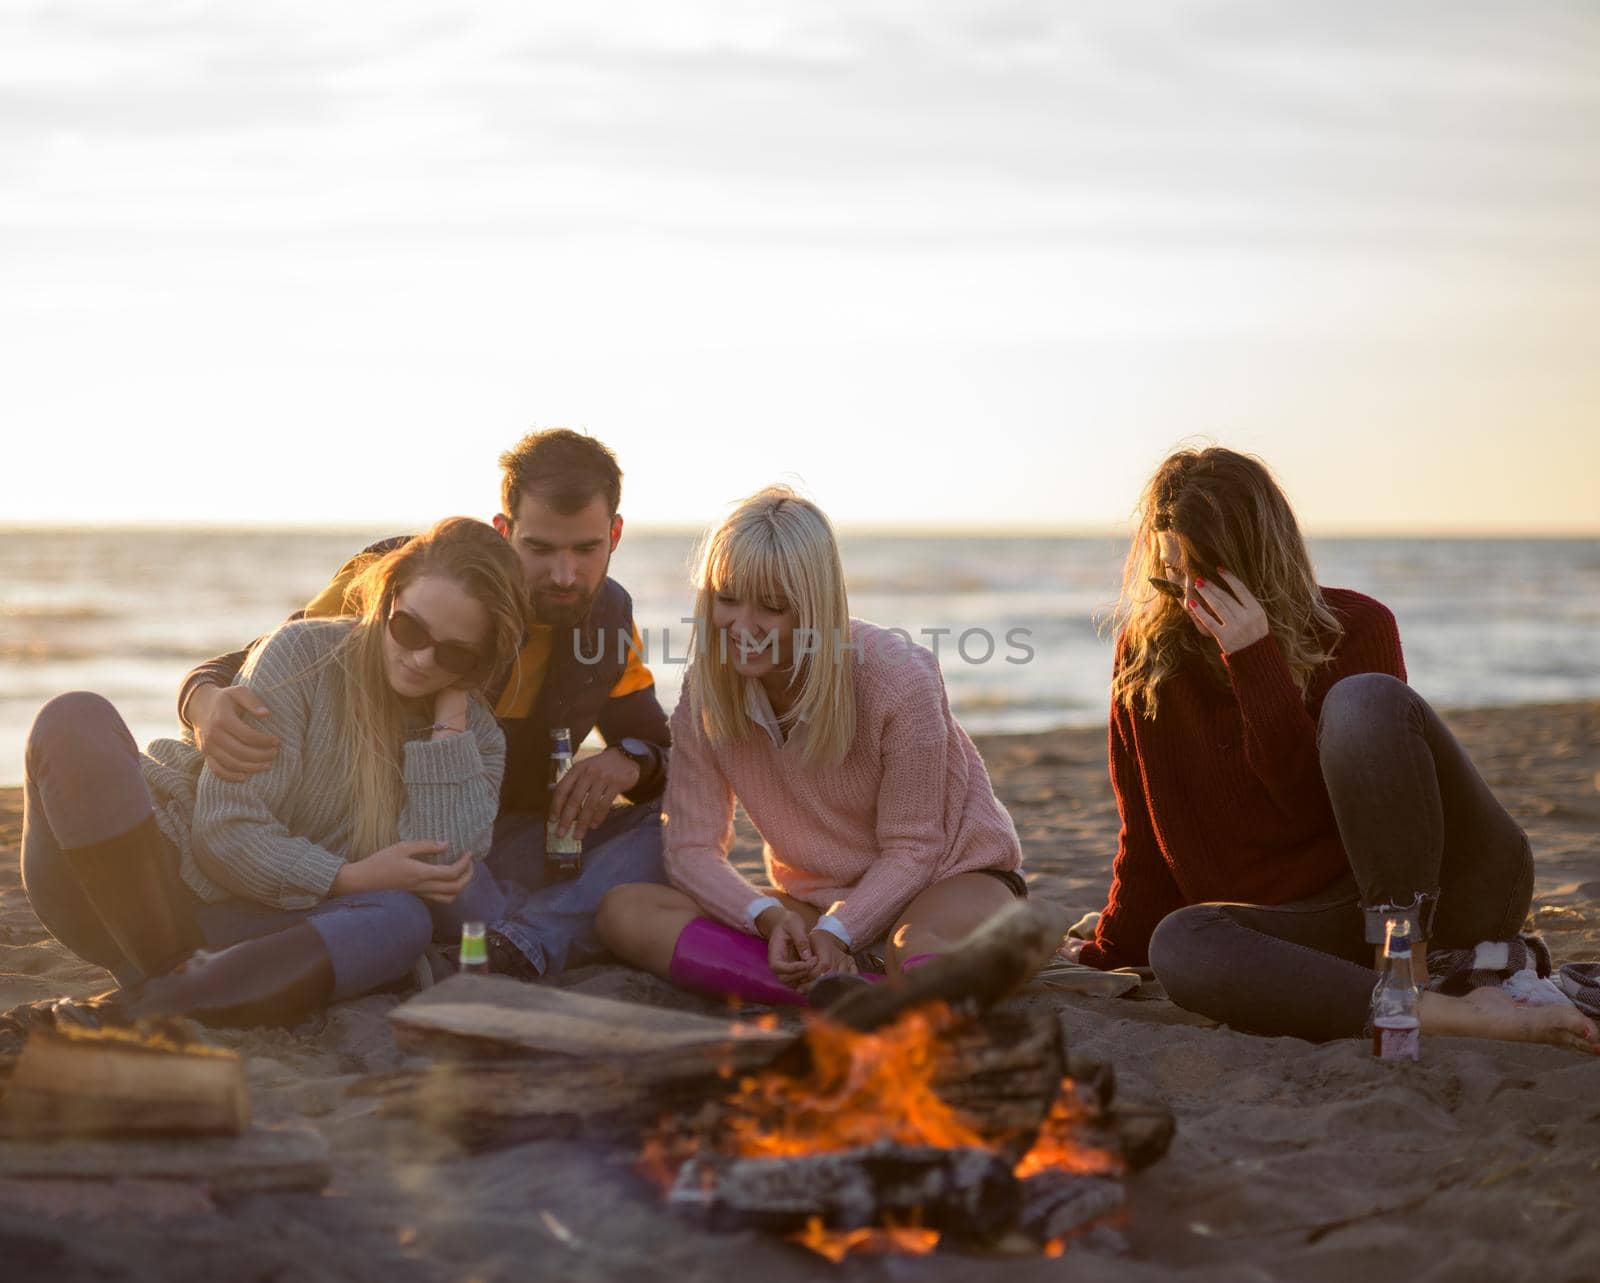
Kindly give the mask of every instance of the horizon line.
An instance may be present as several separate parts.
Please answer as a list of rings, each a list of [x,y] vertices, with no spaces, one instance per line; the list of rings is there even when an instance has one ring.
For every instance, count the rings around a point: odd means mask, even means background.
[[[1055,538],[1126,538],[1131,532],[1131,522],[1061,524],[953,519],[947,522],[834,522],[840,536],[906,537]],[[1302,529],[1308,539],[1474,539],[1575,540],[1600,538],[1600,527],[1536,526],[1389,525],[1332,523]],[[92,527],[94,533],[183,534],[364,534],[376,528],[399,529],[427,524],[402,519],[359,521],[186,521],[129,519]],[[80,522],[12,520],[0,522],[0,535],[86,533],[91,529]],[[668,521],[637,521],[628,523],[624,531],[648,536],[699,537],[707,525]]]

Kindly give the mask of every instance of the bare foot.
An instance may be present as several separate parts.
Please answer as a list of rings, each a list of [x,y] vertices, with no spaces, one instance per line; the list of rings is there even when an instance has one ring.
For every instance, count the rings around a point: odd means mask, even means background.
[[[1532,1005],[1518,1004],[1510,995],[1496,988],[1480,988],[1461,998],[1424,992],[1420,1014],[1424,1033],[1548,1043],[1600,1055],[1600,1029],[1577,1009],[1567,1004]]]

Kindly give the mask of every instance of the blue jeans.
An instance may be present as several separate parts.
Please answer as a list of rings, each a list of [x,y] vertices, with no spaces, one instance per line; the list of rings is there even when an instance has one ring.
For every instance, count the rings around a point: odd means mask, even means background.
[[[512,944],[541,976],[555,976],[571,964],[605,952],[593,926],[600,901],[611,888],[630,882],[666,882],[662,853],[661,802],[657,801],[615,807],[604,821],[584,838],[581,870],[575,878],[548,882],[544,866],[545,816],[528,814],[505,814],[497,821],[491,851],[465,890],[449,905],[431,904],[437,940],[457,941],[463,921],[478,920]]]
[[[136,982],[141,974],[115,943],[71,870],[62,850],[102,844],[138,826],[152,816],[153,805],[141,772],[138,750],[125,723],[103,696],[74,691],[48,702],[37,716],[26,747],[22,872],[24,887],[36,916],[55,939],[81,958],[108,969],[121,985]],[[429,943],[432,923],[424,902],[405,891],[384,891],[331,898],[306,911],[284,911],[239,898],[206,905],[176,877],[177,852],[171,850],[165,885],[177,911],[192,923],[208,948],[219,949],[305,921],[316,929],[333,962],[335,1000],[355,996],[404,977]]]
[[[1244,1031],[1321,1041],[1362,1034],[1376,977],[1371,965],[1386,917],[1407,918],[1417,940],[1455,949],[1516,936],[1532,903],[1533,865],[1528,838],[1494,796],[1448,728],[1421,696],[1392,676],[1367,672],[1335,683],[1324,702],[1317,727],[1320,764],[1350,870],[1313,896],[1282,905],[1200,904],[1177,910],[1159,923],[1150,942],[1150,963],[1175,1003]]]

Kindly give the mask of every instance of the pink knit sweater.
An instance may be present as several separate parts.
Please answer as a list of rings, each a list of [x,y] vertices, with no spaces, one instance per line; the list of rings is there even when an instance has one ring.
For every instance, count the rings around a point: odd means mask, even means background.
[[[840,765],[806,771],[799,756],[808,729],[802,722],[780,748],[758,727],[740,743],[715,747],[707,737],[689,679],[671,721],[673,744],[666,793],[665,863],[669,879],[713,916],[744,931],[754,930],[745,913],[752,900],[765,894],[728,864],[736,797],[763,837],[767,876],[774,888],[836,915],[859,949],[879,939],[919,891],[954,874],[985,869],[1016,870],[1022,860],[1013,820],[997,800],[978,751],[950,712],[937,660],[928,649],[863,621],[851,620],[852,665],[856,715],[856,740]]]

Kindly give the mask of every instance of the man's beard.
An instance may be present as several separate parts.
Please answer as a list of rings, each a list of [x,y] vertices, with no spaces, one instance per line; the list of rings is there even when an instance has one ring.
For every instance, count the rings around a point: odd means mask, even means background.
[[[542,625],[566,628],[580,625],[587,617],[598,593],[597,587],[593,592],[564,602],[549,600],[544,592],[536,590],[531,594],[535,621]]]

